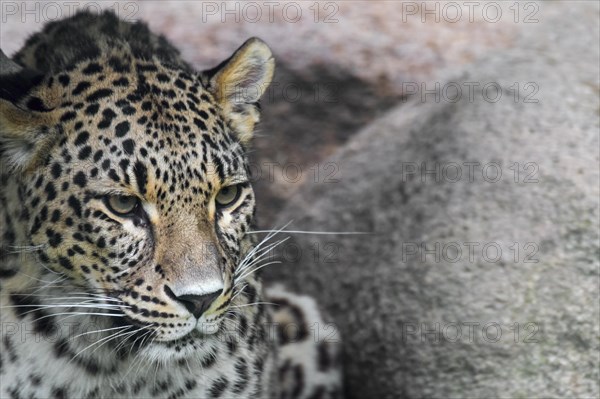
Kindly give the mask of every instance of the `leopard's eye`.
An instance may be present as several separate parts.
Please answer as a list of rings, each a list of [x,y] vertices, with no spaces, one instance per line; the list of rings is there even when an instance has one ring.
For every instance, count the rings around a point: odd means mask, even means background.
[[[132,196],[114,195],[106,197],[105,202],[108,208],[114,213],[121,216],[126,216],[134,212],[137,208],[139,204],[138,198]]]
[[[233,205],[237,200],[242,190],[238,185],[233,185],[231,186],[223,187],[217,195],[215,199],[217,206],[222,207],[227,207]]]

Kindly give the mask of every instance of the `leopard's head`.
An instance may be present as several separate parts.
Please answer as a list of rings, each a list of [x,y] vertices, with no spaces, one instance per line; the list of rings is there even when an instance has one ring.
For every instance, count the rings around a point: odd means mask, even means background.
[[[216,68],[198,74],[154,59],[139,59],[124,47],[116,47],[58,73],[41,75],[25,70],[2,77],[0,108],[0,144],[2,168],[18,182],[19,215],[11,216],[22,228],[21,244],[31,249],[22,260],[23,274],[33,278],[14,285],[21,292],[36,292],[36,303],[52,305],[61,294],[65,303],[77,304],[67,309],[40,308],[43,312],[88,314],[99,324],[113,327],[150,354],[166,353],[175,358],[185,343],[190,347],[219,333],[226,315],[243,287],[253,288],[252,279],[239,268],[252,245],[249,232],[256,203],[248,174],[247,151],[259,114],[258,101],[273,77],[274,63],[270,50],[260,39],[250,39]],[[58,277],[55,284],[39,283]]]

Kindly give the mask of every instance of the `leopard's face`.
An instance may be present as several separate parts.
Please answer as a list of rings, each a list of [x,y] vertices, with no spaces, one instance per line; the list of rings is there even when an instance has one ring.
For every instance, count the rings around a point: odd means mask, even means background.
[[[153,86],[138,94],[140,77],[112,75],[108,70],[103,81],[97,81],[70,105],[64,107],[61,116],[65,137],[52,151],[47,164],[30,176],[25,197],[31,214],[29,221],[32,245],[42,245],[41,260],[58,272],[65,273],[95,291],[107,294],[122,301],[122,310],[130,322],[142,326],[156,324],[156,341],[167,341],[183,337],[192,330],[218,320],[227,308],[226,304],[232,293],[232,275],[241,257],[242,240],[248,230],[254,208],[254,196],[246,174],[246,157],[242,146],[225,122],[218,105],[197,78],[158,67],[142,75]],[[88,77],[77,70],[72,72],[65,92],[72,92],[104,71]],[[205,311],[194,308],[195,297],[215,296]],[[114,86],[115,79],[128,79],[128,84]],[[78,110],[73,108],[79,103],[84,105]],[[57,79],[52,85],[62,85]]]
[[[256,109],[232,98],[226,87],[237,68],[243,70],[268,48],[256,41],[241,48],[223,70],[211,76],[189,73],[153,61],[139,60],[129,56],[113,57],[83,63],[66,72],[43,78],[19,101],[40,119],[35,126],[38,141],[29,144],[29,155],[6,139],[4,157],[22,165],[23,199],[29,244],[39,249],[35,254],[37,261],[54,272],[64,275],[73,290],[80,289],[98,298],[103,310],[90,312],[111,313],[110,321],[132,337],[147,337],[145,349],[149,353],[175,351],[175,343],[207,340],[219,333],[232,301],[243,285],[236,271],[251,244],[249,232],[255,205],[254,195],[249,182],[246,153],[248,137],[257,119]],[[3,130],[19,122],[18,110],[4,115]],[[269,81],[272,69],[266,72]]]

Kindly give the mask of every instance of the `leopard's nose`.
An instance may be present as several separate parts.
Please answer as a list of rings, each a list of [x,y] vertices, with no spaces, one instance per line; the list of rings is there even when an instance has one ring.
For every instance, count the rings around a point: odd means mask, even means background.
[[[198,318],[207,310],[214,301],[222,292],[222,290],[220,290],[209,294],[201,295],[184,295],[177,297],[177,300],[185,306],[188,311]]]
[[[184,305],[187,310],[197,318],[199,318],[210,306],[215,300],[223,291],[222,289],[208,294],[200,295],[196,295],[190,294],[178,296],[173,299]]]

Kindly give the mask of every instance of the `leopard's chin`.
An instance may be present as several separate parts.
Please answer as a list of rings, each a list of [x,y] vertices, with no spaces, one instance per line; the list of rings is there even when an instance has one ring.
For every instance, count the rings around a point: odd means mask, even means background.
[[[153,361],[165,362],[170,361],[184,360],[188,361],[193,360],[199,361],[204,364],[209,363],[214,360],[218,346],[228,340],[233,339],[230,336],[231,332],[226,329],[225,324],[221,321],[217,321],[209,323],[199,320],[196,326],[186,334],[175,339],[165,340],[155,340],[146,345],[139,350],[140,356]]]

